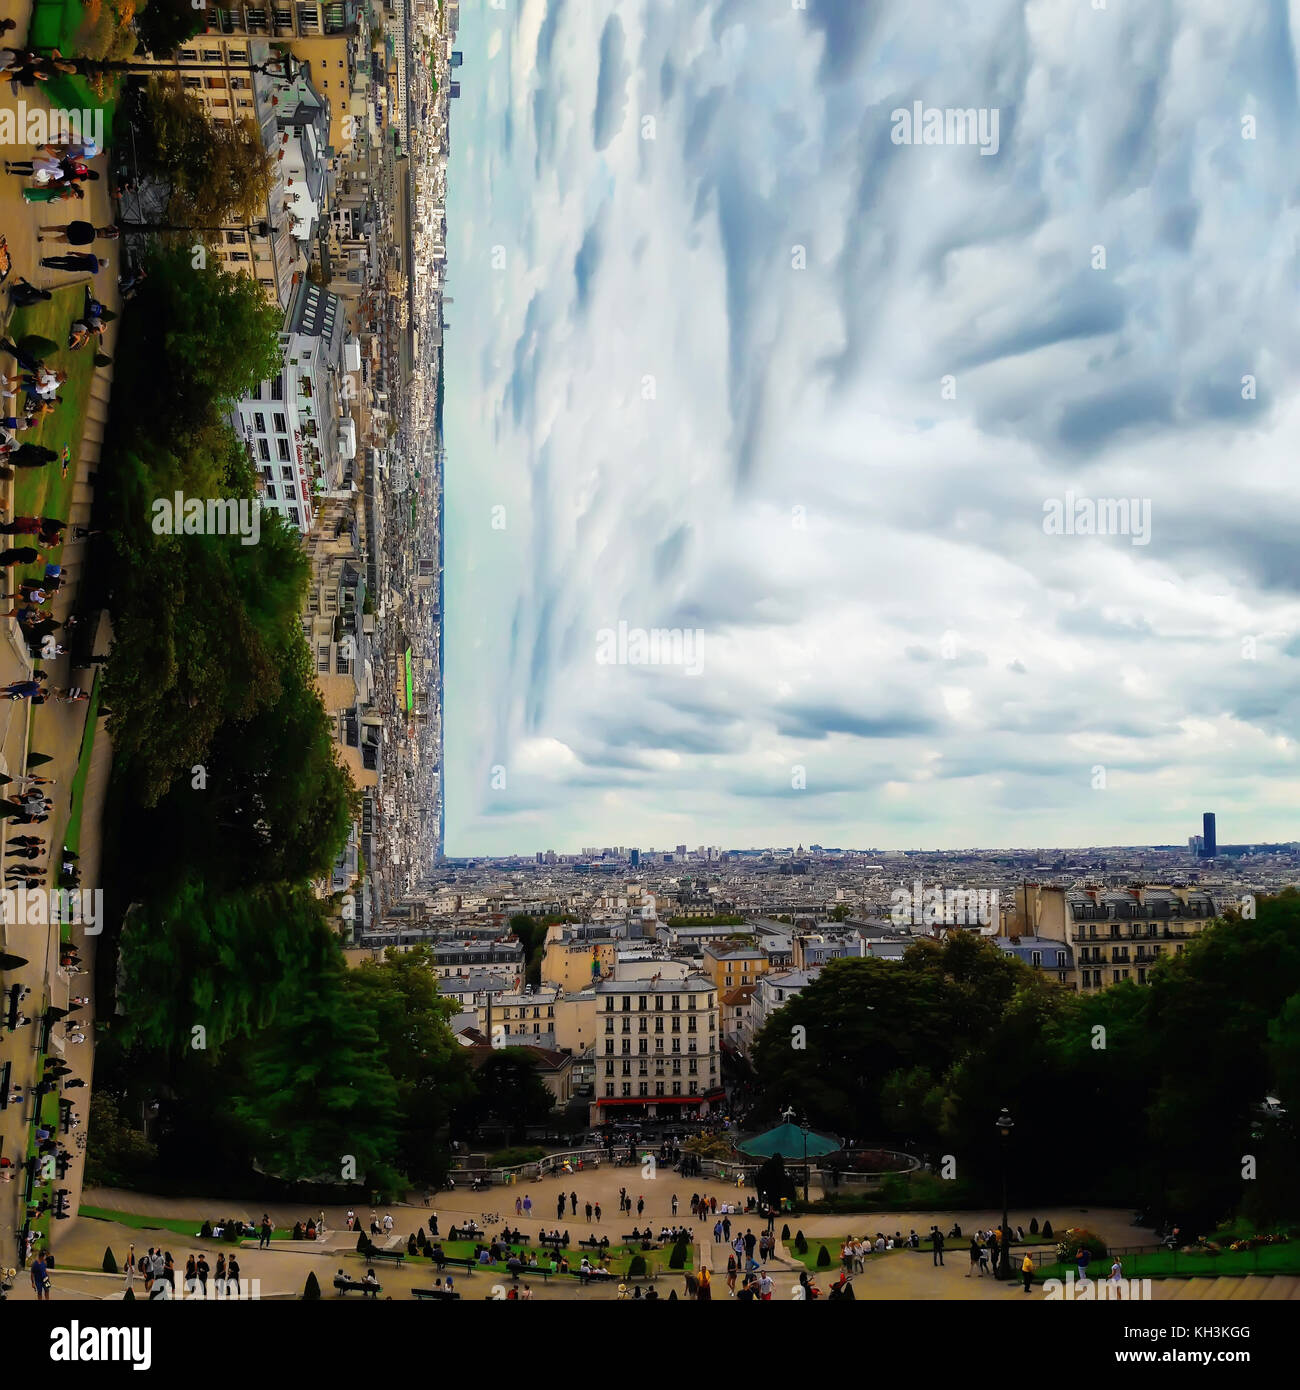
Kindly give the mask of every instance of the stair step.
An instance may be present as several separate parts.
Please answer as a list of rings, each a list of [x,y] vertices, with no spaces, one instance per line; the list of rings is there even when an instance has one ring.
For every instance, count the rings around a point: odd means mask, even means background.
[[[1261,1297],[1267,1300],[1283,1300],[1300,1299],[1300,1277],[1287,1275],[1278,1275],[1266,1280],[1267,1287]]]
[[[1252,1275],[1243,1278],[1241,1288],[1236,1297],[1240,1300],[1262,1299],[1272,1281],[1269,1276]]]
[[[1211,1290],[1207,1295],[1207,1300],[1226,1300],[1236,1298],[1243,1283],[1243,1278],[1239,1276],[1221,1276],[1208,1282],[1212,1284]]]

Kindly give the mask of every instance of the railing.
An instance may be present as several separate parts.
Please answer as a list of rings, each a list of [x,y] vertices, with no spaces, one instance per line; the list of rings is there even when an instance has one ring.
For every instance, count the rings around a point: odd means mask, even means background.
[[[1276,1253],[1278,1245],[1258,1245],[1249,1250],[1231,1251],[1226,1246],[1215,1252],[1201,1247],[1171,1250],[1164,1246],[1147,1244],[1112,1248],[1102,1260],[1095,1260],[1089,1266],[1089,1278],[1104,1281],[1109,1274],[1110,1264],[1117,1257],[1121,1260],[1123,1278],[1164,1277],[1241,1277],[1260,1272],[1286,1274],[1294,1272],[1292,1266],[1280,1267]],[[1074,1269],[1072,1260],[1060,1261],[1055,1241],[1042,1249],[1028,1251],[1037,1269],[1060,1264],[1066,1269]],[[1300,1250],[1295,1250],[1296,1264],[1300,1264]]]

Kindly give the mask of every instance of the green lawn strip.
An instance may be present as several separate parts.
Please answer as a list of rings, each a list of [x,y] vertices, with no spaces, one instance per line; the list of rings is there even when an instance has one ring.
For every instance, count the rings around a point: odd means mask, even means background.
[[[29,1135],[28,1154],[29,1159],[37,1155],[36,1128],[41,1127],[57,1132],[59,1117],[58,1095],[51,1092],[42,1096],[37,1122],[33,1124]],[[33,1249],[48,1248],[53,1211],[52,1206],[40,1217],[32,1221],[31,1228],[39,1236]],[[33,1203],[38,1202],[43,1195],[53,1202],[55,1179],[43,1180],[40,1175],[44,1168],[37,1166],[38,1177],[33,1186],[32,1197]],[[43,1074],[45,1057],[41,1056],[38,1074]]]
[[[136,1230],[163,1230],[195,1240],[201,1239],[198,1233],[203,1224],[203,1219],[170,1218],[83,1205],[78,1208],[80,1216],[114,1223]],[[272,1234],[272,1240],[291,1240],[292,1228],[275,1229]],[[213,1242],[218,1245],[228,1245],[234,1243],[213,1237]]]
[[[1300,1241],[1284,1244],[1258,1247],[1254,1250],[1214,1254],[1204,1251],[1187,1252],[1161,1251],[1120,1256],[1124,1278],[1237,1277],[1252,1274],[1300,1275]],[[1074,1262],[1050,1264],[1035,1272],[1035,1279],[1064,1278],[1066,1273],[1077,1274]],[[1109,1272],[1109,1262],[1101,1261],[1105,1268],[1100,1274],[1103,1279]]]
[[[51,300],[14,310],[9,323],[9,337],[14,343],[31,334],[57,343],[58,350],[46,360],[46,365],[69,373],[59,393],[64,404],[18,437],[20,443],[33,443],[52,450],[60,456],[42,468],[14,470],[14,516],[68,516],[76,478],[85,418],[94,371],[94,344],[73,352],[66,348],[70,324],[81,317],[86,286],[84,281],[54,290]],[[14,592],[20,579],[43,577],[45,563],[60,563],[61,546],[47,548],[41,563],[14,568]],[[61,454],[65,444],[71,449],[71,461],[65,478],[62,471]],[[34,544],[34,538],[13,538],[16,545]],[[11,359],[6,359],[5,370],[17,370]],[[59,213],[41,212],[59,221]]]
[[[616,1274],[626,1274],[632,1258],[638,1254],[643,1255],[648,1269],[658,1268],[661,1273],[679,1273],[668,1268],[671,1246],[657,1251],[642,1252],[623,1245],[612,1245],[604,1251],[611,1269]],[[474,1258],[476,1241],[451,1241],[438,1239],[438,1243],[449,1258],[461,1259]],[[567,1248],[560,1251],[568,1260],[572,1269],[577,1271],[584,1256],[596,1262],[592,1251],[576,1248]],[[421,1255],[411,1256],[408,1252],[403,1263],[433,1264],[433,1261]],[[476,1267],[486,1272],[505,1273],[504,1262]],[[523,1245],[512,1245],[511,1249],[516,1253],[526,1255],[534,1247]],[[693,1268],[692,1258],[688,1248],[684,1270]],[[543,1257],[543,1247],[535,1247],[539,1260]],[[521,1273],[525,1275],[530,1271],[526,1268]]]
[[[92,759],[101,690],[101,683],[97,678],[93,684],[91,696],[86,706],[86,721],[83,733],[77,769],[71,787],[71,810],[64,838],[65,847],[79,853],[85,787]]]
[[[28,34],[28,46],[35,51],[48,54],[56,49],[67,58],[78,54],[77,38],[86,25],[87,13],[82,0],[34,0]],[[122,79],[116,75],[109,79],[104,98],[97,95],[87,79],[79,75],[58,74],[41,86],[52,108],[73,112],[102,107],[105,113],[104,120],[105,137],[112,129],[112,120]],[[82,133],[87,136],[92,132],[83,126]]]

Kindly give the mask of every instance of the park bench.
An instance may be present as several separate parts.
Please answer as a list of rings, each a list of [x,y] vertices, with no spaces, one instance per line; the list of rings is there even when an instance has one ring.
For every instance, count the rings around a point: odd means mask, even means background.
[[[380,1260],[392,1260],[399,1263],[405,1259],[407,1253],[403,1250],[395,1249],[391,1250],[374,1248],[372,1247],[365,1258]]]
[[[422,1289],[418,1288],[411,1291],[415,1299],[430,1299],[440,1301],[453,1301],[461,1298],[460,1293],[454,1290],[438,1289]]]
[[[599,1250],[603,1248],[607,1248],[609,1244],[608,1238],[588,1238],[577,1242],[578,1248],[585,1248],[593,1250]]]
[[[470,1273],[479,1267],[477,1260],[471,1257],[453,1257],[444,1255],[440,1257],[435,1254],[434,1263],[440,1269],[450,1266],[463,1269]]]
[[[379,1284],[368,1284],[345,1277],[335,1277],[333,1281],[334,1288],[339,1291],[339,1297],[351,1291],[358,1290],[373,1297],[378,1295],[382,1288]]]

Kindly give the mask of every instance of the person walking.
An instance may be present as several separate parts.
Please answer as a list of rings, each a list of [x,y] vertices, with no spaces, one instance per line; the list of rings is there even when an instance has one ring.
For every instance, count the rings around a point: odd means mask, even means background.
[[[1091,1253],[1086,1246],[1082,1246],[1077,1250],[1075,1259],[1077,1272],[1077,1279],[1080,1284],[1087,1283],[1087,1271],[1091,1258]]]
[[[43,1249],[37,1256],[31,1267],[31,1282],[38,1301],[49,1301],[51,1285]]]
[[[1029,1294],[1032,1290],[1033,1274],[1033,1261],[1032,1256],[1027,1250],[1022,1263],[1021,1270],[1023,1281],[1023,1291]]]
[[[133,1286],[136,1270],[136,1260],[134,1244],[130,1244],[124,1270],[124,1291],[133,1291]]]
[[[97,238],[107,240],[116,240],[121,234],[116,226],[97,227],[92,223],[82,220],[75,220],[65,225],[42,225],[37,237],[38,242],[45,240],[47,234],[52,234],[52,239],[57,242],[78,246],[91,245]]]
[[[585,1206],[586,1223],[590,1224],[593,1216],[593,1208],[591,1203],[587,1202]]]
[[[576,1216],[577,1206],[577,1195],[575,1190],[570,1193],[571,1212],[572,1216]]]
[[[109,264],[108,259],[98,257],[91,253],[68,253],[68,254],[44,257],[38,263],[45,268],[74,272],[96,274],[107,268]]]
[[[932,1267],[944,1267],[944,1238],[937,1226],[933,1226],[931,1234],[932,1240]]]
[[[10,548],[0,552],[0,566],[10,567],[20,564],[29,564],[34,563],[41,558],[41,553],[33,547],[24,547]]]
[[[598,1201],[594,1206],[594,1212],[595,1220],[598,1224],[601,1220],[601,1207]]]

